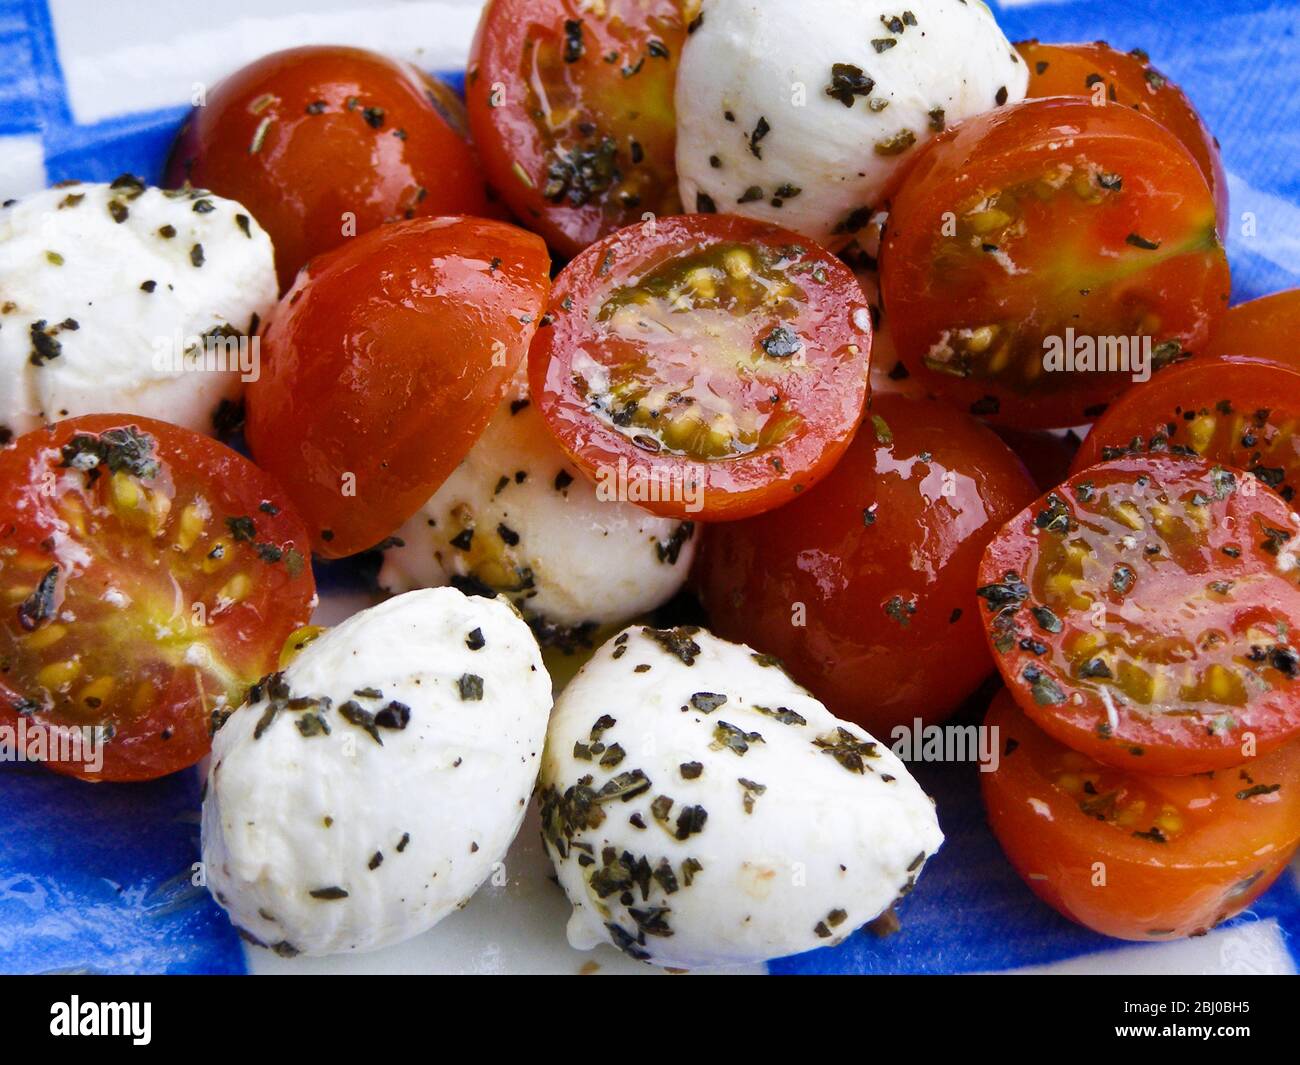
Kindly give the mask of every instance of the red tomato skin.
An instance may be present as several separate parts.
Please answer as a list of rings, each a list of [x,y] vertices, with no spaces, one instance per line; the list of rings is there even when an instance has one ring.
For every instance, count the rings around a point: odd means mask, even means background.
[[[990,827],[1013,867],[1037,897],[1065,917],[1106,936],[1141,942],[1164,941],[1202,934],[1241,911],[1262,895],[1285,869],[1300,842],[1300,808],[1293,797],[1300,791],[1300,747],[1294,743],[1241,768],[1250,778],[1283,784],[1276,797],[1267,796],[1269,825],[1252,824],[1254,809],[1238,813],[1229,807],[1209,829],[1199,851],[1148,844],[1091,818],[1040,774],[1032,758],[1069,755],[1068,751],[1032,723],[1004,689],[994,700],[984,726],[997,729],[1002,753],[997,771],[979,774]],[[1152,778],[1146,782],[1155,790],[1177,795],[1195,783],[1187,778]],[[1219,802],[1246,804],[1230,794]],[[1226,778],[1237,777],[1237,768],[1221,771]]]
[[[981,635],[974,576],[985,544],[1002,522],[1033,497],[1036,489],[1020,461],[980,422],[939,402],[888,395],[872,397],[872,411],[832,474],[793,504],[756,517],[707,527],[693,578],[715,632],[781,658],[789,672],[839,716],[856,722],[887,743],[895,726],[944,720],[994,669]],[[883,419],[893,440],[882,444],[873,417]],[[886,606],[896,597],[901,601],[892,616]]]
[[[1012,646],[999,652],[992,622],[996,613],[990,604],[983,609],[986,637],[1004,681],[1027,716],[1051,737],[1103,764],[1138,773],[1179,776],[1223,769],[1241,763],[1248,733],[1255,753],[1263,756],[1300,734],[1300,685],[1273,691],[1250,708],[1248,724],[1241,723],[1247,713],[1233,707],[1236,725],[1218,732],[1198,726],[1199,745],[1190,748],[1184,717],[1163,713],[1139,721],[1135,715],[1124,714],[1120,728],[1101,736],[1097,726],[1108,718],[1098,695],[1053,706],[1039,706],[1022,678],[1026,667],[1042,669],[1069,692],[1076,682],[1054,661],[1058,643],[1030,619],[1030,607],[1042,601],[1032,593],[1016,610]],[[1249,561],[1259,564],[1255,518],[1282,530],[1293,531],[1296,523],[1289,506],[1273,491],[1260,485],[1250,496],[1257,504],[1244,503],[1238,490],[1211,529],[1211,546],[1204,551],[1205,566],[1212,567],[1223,545],[1239,544]],[[1130,455],[1087,468],[1056,489],[1074,502],[1079,481],[1095,482],[1100,492],[1112,478],[1147,477],[1171,491],[1202,480],[1213,464],[1195,459],[1165,456]],[[979,587],[993,586],[1012,573],[1028,580],[1037,555],[1035,518],[1050,503],[1050,492],[1010,519],[989,543],[979,567]],[[1268,589],[1282,612],[1300,620],[1300,582],[1290,581],[1285,592],[1276,584]],[[1024,637],[1046,642],[1054,653],[1047,660],[1022,645]],[[1235,621],[1251,616],[1261,603],[1245,603],[1232,614]],[[1228,614],[1197,618],[1199,628],[1212,628]],[[1137,617],[1147,626],[1163,622],[1146,608]],[[1176,623],[1179,618],[1171,601],[1166,617]],[[1208,582],[1217,571],[1209,568],[1203,578]],[[1130,603],[1119,606],[1127,621]],[[1067,636],[1072,622],[1065,618]]]
[[[1277,481],[1271,473],[1268,482],[1287,502],[1294,502],[1300,487],[1300,359],[1295,369],[1263,359],[1237,355],[1200,356],[1162,370],[1148,382],[1128,390],[1091,428],[1074,458],[1072,473],[1101,462],[1111,450],[1125,450],[1139,437],[1149,447],[1154,433],[1160,433],[1168,442],[1159,448],[1190,447],[1183,412],[1207,409],[1213,413],[1220,402],[1229,401],[1233,412],[1245,416],[1257,411],[1269,411],[1268,425],[1282,432],[1287,424],[1294,428],[1264,454],[1258,440],[1248,446],[1242,443],[1244,431],[1233,433],[1231,447],[1219,439],[1196,451],[1207,459],[1250,472],[1260,467],[1283,471],[1283,480]]]
[[[352,554],[378,544],[427,501],[481,433],[503,396],[536,328],[549,287],[549,256],[540,238],[504,223],[476,218],[436,218],[395,223],[359,237],[313,262],[275,308],[262,333],[262,374],[247,389],[247,440],[258,462],[286,484],[310,531],[315,552],[329,559]],[[347,474],[355,478],[355,496],[345,495]]]
[[[1300,371],[1300,289],[1292,289],[1249,301],[1232,307],[1217,324],[1209,340],[1200,351],[1204,356],[1227,355],[1245,356],[1277,362]]]
[[[1220,237],[1225,237],[1230,216],[1228,184],[1218,144],[1185,93],[1150,64],[1149,58],[1139,51],[1122,53],[1101,42],[1073,44],[1044,44],[1032,39],[1015,45],[1031,73],[1027,94],[1032,98],[1065,95],[1096,97],[1098,75],[1105,86],[1102,98],[1117,106],[1130,107],[1163,125],[1181,141],[1196,161],[1214,197]]]
[[[1132,382],[1121,372],[1056,374],[1070,382],[1045,391],[1014,390],[993,377],[960,377],[927,368],[924,358],[948,328],[972,328],[1001,318],[1020,323],[1055,305],[1054,299],[1035,300],[1032,287],[1043,272],[1028,267],[1014,285],[983,273],[979,292],[969,286],[960,293],[934,276],[932,263],[944,228],[944,213],[972,193],[1004,186],[1059,160],[1061,144],[1079,153],[1105,151],[1108,164],[1124,174],[1125,208],[1105,216],[1099,244],[1110,257],[1123,255],[1132,234],[1162,243],[1180,238],[1179,226],[1198,218],[1203,203],[1207,220],[1213,205],[1200,170],[1180,141],[1154,121],[1126,108],[1096,107],[1084,99],[1061,97],[1026,101],[966,120],[935,138],[914,160],[906,181],[894,197],[880,257],[882,297],[899,356],[917,384],[996,424],[1025,429],[1065,428],[1089,423]],[[1176,339],[1185,351],[1199,351],[1228,306],[1230,279],[1226,256],[1212,233],[1203,263],[1183,266],[1177,258],[1147,271],[1146,286],[1165,313],[1160,336]],[[1076,325],[1076,335],[1130,335],[1098,317],[1095,328]],[[1040,239],[1034,254],[1062,255],[1058,246]],[[1163,162],[1159,173],[1152,170],[1154,157]]]
[[[780,452],[780,465],[773,462],[773,449],[762,449],[732,458],[710,461],[682,460],[701,489],[703,511],[675,498],[639,501],[646,510],[666,516],[709,521],[735,520],[784,505],[829,473],[851,439],[867,398],[872,331],[864,294],[851,271],[827,252],[791,231],[733,215],[692,215],[653,220],[621,230],[586,249],[561,272],[551,293],[547,328],[540,329],[528,355],[530,391],[561,447],[592,481],[625,462],[631,477],[650,476],[662,468],[658,457],[651,458],[625,436],[590,414],[569,370],[569,359],[592,335],[583,311],[587,303],[676,256],[726,242],[802,248],[804,259],[823,267],[827,278],[809,304],[811,319],[804,331],[816,338],[815,353],[826,371],[803,394],[787,393],[784,401],[805,416],[804,426]]]
[[[268,232],[274,245],[281,291],[287,290],[299,269],[311,258],[379,225],[404,218],[484,213],[487,207],[479,164],[465,136],[460,103],[450,89],[409,65],[363,49],[334,46],[307,46],[274,53],[248,64],[218,84],[184,124],[169,158],[165,181],[174,188],[186,183],[241,202]]]
[[[305,555],[309,540],[306,529],[274,478],[231,449],[209,437],[137,415],[97,414],[69,419],[35,430],[0,451],[0,514],[0,548],[41,542],[54,535],[68,536],[67,526],[48,510],[49,497],[36,477],[47,468],[36,458],[41,450],[59,448],[78,433],[97,435],[119,426],[134,426],[155,439],[155,454],[168,470],[201,466],[204,481],[227,492],[241,514],[255,515],[259,537],[280,546],[295,545]],[[79,762],[51,760],[46,763],[55,772],[94,782],[150,780],[194,765],[210,750],[210,714],[195,698],[194,676],[177,673],[161,680],[160,704],[137,731],[121,734],[105,745],[103,767],[95,773]],[[274,670],[286,637],[308,621],[317,596],[310,564],[292,577],[283,564],[260,564],[255,574],[261,594],[238,603],[209,621],[212,638],[249,683]],[[0,725],[18,729],[16,704],[22,695],[0,679]],[[137,556],[125,552],[114,563],[128,568]],[[21,514],[29,519],[21,527],[8,516]],[[37,729],[30,716],[25,723],[30,738]],[[158,547],[159,558],[165,563],[167,546]],[[260,508],[263,502],[274,506],[276,514]]]
[[[670,178],[662,202],[640,202],[611,219],[599,201],[576,206],[547,200],[542,193],[547,180],[543,139],[529,111],[528,82],[520,73],[526,41],[561,39],[566,21],[582,23],[583,57],[572,69],[576,72],[593,60],[604,65],[603,55],[618,51],[621,65],[628,43],[609,33],[605,20],[594,18],[591,7],[578,0],[490,0],[484,7],[471,48],[466,81],[466,100],[470,125],[489,183],[523,225],[542,235],[561,259],[568,259],[618,228],[632,223],[646,211],[668,216],[681,210],[675,187],[673,81],[655,67],[666,60],[648,59],[634,78],[619,76],[622,84],[612,87],[615,94],[643,88],[648,78],[662,78],[649,97],[632,99],[628,108],[620,108],[619,122],[632,123],[643,152],[661,158]],[[608,0],[610,7],[625,17],[633,10],[644,19],[653,15],[657,29],[645,37],[660,40],[669,51],[665,73],[672,75],[686,32],[679,0]],[[535,64],[528,77],[536,78]]]

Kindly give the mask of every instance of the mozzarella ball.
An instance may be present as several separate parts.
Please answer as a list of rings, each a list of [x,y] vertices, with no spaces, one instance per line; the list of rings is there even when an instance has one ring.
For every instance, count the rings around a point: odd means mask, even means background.
[[[578,950],[609,941],[634,957],[678,969],[754,962],[838,943],[912,889],[924,863],[943,842],[934,807],[897,757],[856,725],[839,720],[770,658],[692,627],[663,630],[632,626],[602,647],[560,696],[551,719],[539,784],[544,843],[573,907],[567,937]]]
[[[1025,97],[1029,71],[981,0],[908,0],[906,7],[881,0],[704,0],[701,22],[684,45],[676,86],[677,164],[681,196],[688,209],[738,213],[782,225],[835,248],[866,224],[899,167],[940,130],[964,118]]]
[[[520,394],[504,404],[459,467],[424,506],[395,534],[399,543],[387,549],[378,583],[391,592],[450,583],[482,584],[511,598],[545,642],[571,647],[586,640],[599,626],[620,624],[669,600],[684,584],[695,552],[697,535],[694,524],[656,516],[631,503],[603,497],[603,490],[577,472],[552,438],[539,411]]]
[[[260,367],[255,341],[248,339],[278,298],[271,239],[239,203],[196,190],[162,191],[127,176],[107,184],[65,183],[0,208],[0,430],[17,436],[52,421],[90,413],[129,413],[161,419],[200,432],[213,433],[213,417],[223,401],[235,400]]]
[[[283,671],[264,680],[215,734],[202,816],[202,849],[208,887],[246,939],[288,955],[374,950],[420,934],[466,902],[502,858],[519,829],[537,774],[550,704],[550,686],[535,639],[508,604],[439,589],[410,592],[355,615],[308,645]]]

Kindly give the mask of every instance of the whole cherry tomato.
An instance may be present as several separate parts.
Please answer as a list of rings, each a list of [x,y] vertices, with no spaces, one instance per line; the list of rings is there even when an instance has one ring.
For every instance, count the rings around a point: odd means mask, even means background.
[[[1218,322],[1207,343],[1197,350],[1206,355],[1241,355],[1277,362],[1300,371],[1300,289],[1293,289],[1252,300],[1233,307]]]
[[[272,238],[282,292],[308,259],[388,221],[438,215],[485,213],[484,181],[466,137],[462,103],[446,85],[401,62],[362,49],[333,46],[308,46],[274,53],[245,66],[218,84],[184,124],[168,161],[167,181],[175,187],[187,182],[236,200],[249,209]]]
[[[843,718],[852,719],[886,741],[893,726],[943,720],[993,671],[992,661],[981,639],[975,576],[983,549],[1000,524],[1034,497],[1035,487],[1020,462],[995,435],[973,418],[938,402],[889,395],[873,397],[870,415],[830,476],[792,504],[754,518],[708,527],[694,577],[712,625],[719,634],[780,658],[794,677]]]

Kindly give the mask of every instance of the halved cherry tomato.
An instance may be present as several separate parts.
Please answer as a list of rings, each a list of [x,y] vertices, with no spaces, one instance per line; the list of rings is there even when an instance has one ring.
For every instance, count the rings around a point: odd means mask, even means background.
[[[1216,232],[1214,202],[1195,162],[1173,135],[1152,120],[1123,107],[1095,107],[1085,99],[1053,98],[1006,107],[962,122],[927,145],[894,201],[881,256],[882,295],[900,357],[908,370],[940,394],[992,420],[1028,429],[1062,427],[1088,422],[1129,385],[1143,364],[1161,365],[1202,345],[1227,306],[1230,271]]]
[[[665,216],[680,212],[675,169],[674,79],[681,48],[698,0],[608,0],[596,5],[577,0],[491,0],[484,9],[471,52],[466,83],[469,118],[491,184],[524,224],[542,234],[561,256],[570,257],[600,238],[641,218],[646,211]]]
[[[241,202],[268,232],[274,245],[281,290],[286,290],[305,261],[383,223],[405,218],[485,212],[483,175],[465,136],[464,106],[449,87],[407,64],[362,49],[333,46],[309,46],[274,53],[247,65],[218,84],[184,124],[168,161],[167,180],[174,187],[187,182]]]
[[[1195,455],[1249,472],[1275,490],[1288,502],[1294,502],[1300,485],[1300,372],[1271,362],[1239,356],[1201,357],[1165,370],[1123,395],[1090,430],[1075,460],[1075,471],[1125,453],[1164,452]]]
[[[1276,748],[1300,732],[1300,658],[1291,639],[1300,624],[1300,568],[1296,556],[1300,522],[1282,498],[1253,478],[1205,460],[1165,456],[1122,457],[1084,470],[1008,522],[992,541],[979,568],[988,637],[1007,685],[1030,717],[1054,738],[1105,763],[1141,773],[1187,774],[1223,768]]]
[[[1217,324],[1208,342],[1200,351],[1207,355],[1240,355],[1273,361],[1300,370],[1300,289],[1292,289],[1257,299],[1232,307]]]
[[[984,548],[998,526],[1035,496],[1035,487],[1017,458],[980,422],[940,402],[874,395],[870,415],[832,473],[818,486],[781,510],[708,528],[694,576],[712,626],[721,635],[778,656],[793,675],[838,714],[888,741],[893,726],[946,718],[994,669],[981,635],[975,575]]]
[[[24,734],[30,757],[43,747],[53,769],[89,780],[147,780],[191,766],[208,751],[212,715],[237,706],[248,686],[275,668],[285,638],[306,622],[316,601],[305,528],[272,478],[219,442],[175,426],[130,415],[92,415],[67,420],[25,435],[0,454],[0,722]],[[83,729],[98,729],[103,765],[95,766],[94,747],[72,745]]]
[[[1100,933],[1118,938],[1149,942],[1202,934],[1252,904],[1284,869],[1300,841],[1300,744],[1293,743],[1247,764],[1189,777],[1149,776],[1108,767],[1055,741],[1028,719],[1004,689],[993,702],[984,725],[997,729],[1001,755],[996,772],[979,774],[990,825],[1010,861],[1036,895],[1065,916]]]
[[[273,312],[263,331],[261,376],[246,391],[248,443],[259,464],[279,477],[307,522],[316,552],[338,558],[374,546],[414,513],[462,459],[502,399],[536,329],[549,287],[549,259],[542,239],[504,223],[474,218],[418,219],[387,225],[313,261]]]
[[[649,221],[609,236],[572,260],[556,279],[547,319],[528,355],[531,393],[561,446],[591,479],[658,514],[719,520],[743,517],[782,505],[825,475],[848,444],[866,399],[872,332],[866,299],[851,271],[827,252],[790,231],[733,215],[694,215]]]
[[[1027,97],[1087,96],[1095,103],[1112,104],[1136,110],[1160,123],[1177,137],[1195,159],[1216,201],[1219,235],[1224,236],[1228,219],[1228,187],[1218,144],[1184,92],[1151,64],[1149,55],[1139,48],[1123,54],[1103,42],[1053,45],[1030,40],[1015,45],[1031,72]]]

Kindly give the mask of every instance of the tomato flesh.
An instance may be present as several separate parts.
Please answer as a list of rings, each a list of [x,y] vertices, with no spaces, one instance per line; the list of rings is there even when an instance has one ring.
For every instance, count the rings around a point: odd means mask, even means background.
[[[101,766],[84,757],[48,757],[58,771],[98,781],[149,779],[190,766],[208,751],[210,715],[238,704],[249,684],[274,668],[285,637],[308,619],[315,597],[305,529],[272,479],[218,442],[164,423],[128,416],[96,415],[73,419],[26,435],[0,454],[0,496],[6,518],[0,528],[0,721],[16,727],[21,720],[30,742],[51,750],[59,729],[96,729],[103,741]]]
[[[261,376],[247,388],[247,440],[257,462],[282,480],[309,527],[315,552],[338,558],[375,546],[422,506],[466,454],[501,401],[537,327],[549,286],[549,258],[541,239],[504,223],[480,219],[444,218],[398,222],[359,237],[312,263],[273,312],[263,332]]]
[[[622,466],[631,482],[695,485],[699,497],[693,505],[686,491],[641,501],[649,510],[678,517],[735,518],[784,504],[828,471],[851,437],[866,398],[872,327],[865,299],[851,272],[829,254],[789,231],[732,216],[689,216],[655,220],[623,230],[586,250],[560,273],[551,296],[548,318],[529,354],[532,393],[554,434],[580,467],[597,482]]]
[[[983,549],[999,525],[1035,496],[1035,487],[1015,456],[980,422],[941,403],[876,394],[870,414],[832,473],[812,490],[780,510],[708,528],[693,576],[714,632],[780,658],[792,675],[841,717],[853,720],[884,740],[896,725],[943,720],[994,670],[981,635],[975,576]]]
[[[1300,660],[1290,637],[1300,619],[1300,570],[1294,556],[1300,524],[1285,501],[1252,477],[1200,459],[1130,455],[1086,469],[1008,522],[985,552],[979,575],[988,637],[1003,678],[1028,715],[1052,736],[1104,763],[1141,772],[1187,774],[1222,768],[1275,748],[1300,732]]]
[[[736,378],[736,365],[763,366],[762,355],[785,359],[796,353],[801,341],[783,325],[774,325],[755,350],[746,317],[755,312],[777,315],[782,321],[794,316],[809,296],[788,274],[792,262],[783,251],[764,246],[751,249],[739,243],[724,243],[668,262],[613,292],[599,307],[594,320],[606,329],[606,342],[637,349],[629,360],[609,367],[607,387],[589,392],[589,403],[611,424],[640,445],[699,461],[743,455],[783,441],[803,419],[797,411],[778,414],[779,403],[761,378]]]
[[[645,211],[665,216],[679,212],[674,156],[675,144],[674,78],[686,27],[699,3],[692,0],[611,0],[596,6],[572,0],[494,0],[485,7],[471,54],[466,87],[470,121],[492,185],[522,221],[543,235],[560,254],[570,257],[599,238],[641,218]]]
[[[1171,133],[1134,111],[1067,97],[1028,101],[965,121],[928,144],[893,203],[880,258],[882,297],[904,367],[936,393],[992,421],[1028,428],[1065,427],[1091,421],[1149,365],[1156,368],[1203,344],[1228,303],[1228,265],[1215,229],[1215,206],[1197,166]]]
[[[1300,372],[1274,363],[1237,356],[1197,358],[1168,369],[1122,396],[1090,430],[1073,465],[1076,470],[1128,452],[1170,452],[1196,455],[1246,471],[1278,492],[1287,502],[1294,502],[1300,483]]]
[[[167,181],[174,188],[186,182],[242,202],[272,237],[282,292],[310,258],[384,223],[407,218],[457,214],[484,214],[486,202],[481,171],[465,136],[463,105],[449,88],[407,64],[361,49],[332,46],[310,46],[274,53],[245,66],[215,86],[183,126],[168,162]]]
[[[1293,743],[1247,764],[1189,777],[1149,776],[1110,767],[1055,741],[1028,718],[1005,690],[993,701],[984,726],[997,730],[1001,753],[997,771],[981,774],[982,790],[991,828],[1015,868],[1036,895],[1065,916],[1104,935],[1149,943],[1201,934],[1251,905],[1285,868],[1300,841],[1300,745]]]
[[[1150,57],[1139,48],[1124,54],[1102,42],[1053,45],[1030,40],[1015,45],[1031,72],[1026,96],[1033,98],[1060,96],[1086,96],[1096,104],[1130,108],[1153,119],[1172,132],[1195,159],[1215,199],[1220,237],[1225,235],[1228,222],[1228,185],[1217,142],[1183,91],[1150,63]]]

